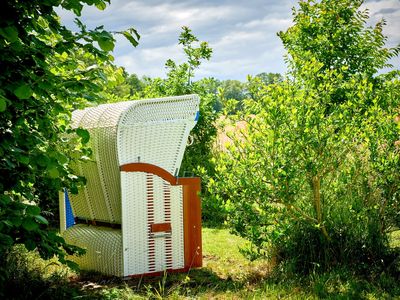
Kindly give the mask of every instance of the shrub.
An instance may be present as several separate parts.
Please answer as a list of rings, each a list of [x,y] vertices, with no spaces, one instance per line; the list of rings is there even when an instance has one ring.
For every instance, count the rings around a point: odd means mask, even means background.
[[[391,261],[391,254],[388,247],[387,232],[398,223],[398,212],[400,184],[398,170],[400,166],[398,143],[399,129],[393,118],[398,114],[399,100],[399,71],[377,76],[376,71],[386,65],[386,60],[397,54],[399,50],[383,48],[385,39],[382,33],[382,22],[371,28],[363,28],[368,14],[358,11],[361,1],[323,1],[301,1],[299,10],[294,12],[294,25],[284,33],[279,33],[288,52],[290,72],[283,82],[265,86],[258,78],[250,79],[249,86],[253,99],[244,101],[244,113],[230,119],[246,121],[247,126],[237,132],[226,152],[221,153],[217,163],[218,180],[213,190],[224,198],[229,211],[228,217],[234,231],[252,242],[257,255],[275,255],[285,264],[290,263],[294,271],[307,273],[316,270],[328,270],[337,265],[346,265],[358,270],[377,268],[381,270]]]

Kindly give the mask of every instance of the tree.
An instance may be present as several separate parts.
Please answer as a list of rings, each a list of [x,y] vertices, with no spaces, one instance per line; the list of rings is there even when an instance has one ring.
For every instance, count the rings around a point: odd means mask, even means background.
[[[212,151],[212,144],[216,135],[216,129],[214,123],[216,116],[213,110],[216,100],[216,95],[208,90],[209,87],[213,88],[215,80],[211,79],[204,79],[193,83],[194,72],[201,64],[202,60],[209,60],[213,50],[208,46],[207,42],[199,42],[198,38],[194,36],[188,27],[182,27],[182,31],[177,42],[183,46],[183,50],[186,56],[186,61],[180,64],[170,59],[168,59],[165,65],[167,69],[167,78],[163,79],[157,78],[149,79],[144,88],[136,97],[141,98],[181,95],[196,93],[199,94],[201,100],[200,105],[200,115],[198,122],[193,131],[193,143],[186,151],[183,160],[181,170],[185,171],[192,174],[199,174],[198,167],[206,165],[206,169],[202,168],[204,174],[203,178],[207,183],[207,178],[212,169],[209,163]]]
[[[112,34],[104,30],[102,26],[89,30],[76,18],[79,32],[72,32],[61,24],[54,8],[59,5],[79,16],[84,4],[95,5],[100,9],[104,9],[108,1],[100,0],[71,0],[67,1],[51,0],[43,1],[33,0],[31,1],[8,1],[3,3],[0,15],[0,54],[2,58],[0,64],[0,258],[2,266],[11,247],[15,244],[24,244],[28,250],[37,249],[42,258],[50,258],[57,255],[61,262],[73,265],[66,257],[66,252],[71,253],[80,249],[66,244],[64,240],[48,227],[48,223],[37,204],[48,189],[58,189],[68,187],[72,192],[77,191],[77,186],[84,183],[84,179],[74,175],[69,166],[74,160],[87,158],[92,151],[85,146],[89,138],[88,132],[82,129],[72,130],[69,123],[72,110],[81,107],[89,101],[96,101],[104,83],[107,79],[102,72],[100,65],[111,65],[111,57],[109,52],[113,50],[115,40]],[[133,28],[119,33],[125,35],[135,46],[139,37]],[[88,66],[86,62],[94,59],[95,64]],[[84,57],[85,61],[78,59]]]
[[[351,76],[360,75],[369,80],[373,80],[378,71],[385,67],[392,67],[386,62],[391,58],[399,54],[400,47],[390,48],[384,47],[387,37],[382,34],[382,30],[386,23],[383,19],[373,27],[365,27],[368,16],[368,10],[360,11],[359,9],[364,0],[358,0],[334,1],[326,0],[321,2],[305,1],[299,1],[300,10],[293,9],[294,21],[296,25],[283,32],[278,33],[287,51],[288,57],[293,75],[300,79],[306,77],[301,73],[306,63],[314,60],[323,64],[317,73],[324,73],[330,70],[338,70],[345,80],[349,80]],[[339,88],[334,90],[331,96],[332,102],[337,103],[346,102],[345,96],[348,92]]]
[[[179,44],[183,46],[183,50],[187,60],[180,64],[170,59],[166,61],[167,75],[166,79],[156,78],[147,80],[146,85],[142,91],[135,96],[139,98],[144,98],[190,94],[194,93],[200,95],[200,115],[197,123],[192,132],[193,137],[192,144],[185,151],[181,168],[181,175],[186,176],[196,175],[202,177],[203,207],[203,216],[207,219],[212,214],[211,209],[212,204],[207,194],[207,186],[210,179],[214,173],[214,165],[212,161],[213,151],[213,145],[217,132],[215,121],[218,114],[213,110],[217,103],[217,97],[215,93],[217,82],[214,78],[207,78],[196,81],[193,80],[195,70],[200,67],[202,61],[211,59],[212,50],[206,42],[200,42],[192,33],[190,29],[186,27],[182,27],[182,31],[179,37]]]
[[[263,82],[263,83],[267,85],[282,82],[283,80],[283,78],[281,74],[279,73],[272,73],[270,72],[268,73],[263,72],[256,75],[256,77],[260,78]]]
[[[338,264],[344,264],[365,271],[373,266],[383,270],[389,263],[387,232],[397,221],[393,216],[399,206],[400,179],[396,168],[400,167],[397,145],[398,127],[392,120],[399,106],[399,72],[395,71],[384,75],[376,75],[378,68],[384,66],[387,59],[397,53],[399,49],[385,49],[382,43],[385,39],[381,31],[381,22],[373,29],[364,27],[368,14],[357,11],[362,2],[323,0],[319,2],[301,1],[299,10],[294,13],[294,25],[280,35],[289,54],[288,59],[290,71],[285,81],[270,85],[260,85],[258,77],[249,83],[252,100],[245,101],[244,115],[238,116],[247,122],[247,127],[236,134],[226,152],[222,153],[216,169],[221,182],[216,181],[214,190],[226,198],[229,219],[235,232],[249,239],[253,244],[256,254],[268,254],[271,246],[280,261],[287,263],[298,272],[306,272],[329,269]]]
[[[235,106],[235,110],[241,109],[243,99],[245,99],[247,95],[246,84],[243,83],[237,80],[225,80],[221,82],[221,83],[218,89],[218,96],[220,104],[222,109],[227,106]],[[226,103],[231,102],[233,103]]]
[[[136,93],[138,93],[142,91],[144,87],[144,85],[143,81],[139,79],[139,77],[135,74],[130,74],[127,79],[127,83],[129,84],[130,88],[130,93],[129,91],[130,96],[132,96]]]

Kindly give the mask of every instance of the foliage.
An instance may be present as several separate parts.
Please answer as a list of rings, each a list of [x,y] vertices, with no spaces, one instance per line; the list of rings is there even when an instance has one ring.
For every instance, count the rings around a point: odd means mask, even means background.
[[[79,32],[72,32],[60,24],[59,18],[54,10],[57,5],[71,11],[79,16],[84,4],[95,5],[100,9],[104,9],[108,1],[98,0],[71,0],[67,1],[51,0],[45,1],[34,0],[30,1],[8,1],[3,4],[0,14],[0,54],[2,58],[0,64],[0,234],[0,266],[4,267],[4,262],[13,244],[23,244],[29,250],[37,249],[42,258],[50,258],[57,255],[61,262],[74,266],[72,262],[66,260],[66,253],[81,252],[78,248],[66,244],[64,240],[48,228],[48,223],[38,205],[39,197],[46,194],[46,189],[59,190],[63,187],[68,187],[72,192],[77,191],[77,186],[84,183],[84,179],[74,175],[69,166],[71,162],[90,156],[90,150],[85,146],[89,139],[89,133],[83,129],[73,130],[69,127],[70,112],[86,103],[98,99],[98,93],[107,79],[102,72],[101,66],[110,65],[112,58],[109,53],[114,47],[115,40],[112,34],[104,30],[102,26],[89,30],[76,18]],[[139,37],[134,29],[130,29],[119,33],[136,42]],[[7,274],[2,272],[0,284]],[[87,65],[86,61],[95,61],[93,65]]]
[[[285,32],[280,32],[279,35],[288,53],[288,58],[295,72],[301,72],[304,63],[311,60],[316,60],[322,64],[320,72],[324,72],[332,69],[339,70],[346,80],[355,74],[363,74],[370,79],[381,69],[386,66],[389,58],[396,56],[399,52],[399,48],[389,49],[384,47],[387,38],[381,32],[386,23],[383,19],[373,27],[365,27],[368,16],[368,10],[359,10],[363,0],[342,0],[338,1],[324,0],[319,2],[300,0],[299,5],[299,10],[293,9],[294,25]]]
[[[55,263],[41,260],[34,252],[28,253],[19,247],[13,250],[13,254],[8,261],[8,268],[13,271],[12,279],[7,283],[6,298],[19,299],[34,299],[38,298],[55,299],[69,299],[73,298],[96,299],[161,299],[185,299],[189,298],[204,299],[283,299],[397,299],[400,295],[400,288],[398,284],[398,278],[384,274],[373,277],[357,276],[352,272],[343,268],[322,274],[312,274],[308,276],[294,276],[277,268],[271,272],[274,266],[273,262],[262,260],[250,262],[241,255],[238,248],[245,246],[248,242],[242,238],[230,234],[228,229],[203,228],[202,234],[204,242],[203,247],[204,263],[202,269],[192,269],[188,273],[172,274],[166,274],[156,277],[133,278],[129,280],[124,280],[114,277],[107,277],[99,273],[87,272],[82,272],[78,275]]]
[[[129,94],[130,96],[134,96],[136,93],[140,93],[143,89],[145,84],[144,84],[142,80],[140,80],[136,74],[130,74],[127,78],[127,80],[126,80],[129,85],[130,89]]]
[[[216,103],[217,97],[215,93],[216,80],[212,78],[207,78],[196,81],[192,80],[195,70],[200,67],[202,61],[211,59],[212,50],[206,42],[201,42],[194,36],[189,28],[183,26],[179,39],[179,44],[183,46],[183,50],[186,57],[186,61],[180,64],[170,59],[166,61],[167,75],[167,79],[156,78],[148,80],[147,85],[136,96],[140,98],[193,94],[198,94],[200,98],[200,116],[196,125],[192,132],[193,138],[193,144],[186,149],[181,168],[181,175],[186,176],[200,175],[202,179],[203,192],[207,191],[207,186],[209,179],[214,173],[214,166],[211,161],[213,150],[213,145],[217,131],[215,126],[215,122],[217,115],[214,110]],[[207,195],[203,195],[205,214],[207,219]]]
[[[325,0],[320,2],[308,1],[299,1],[300,9],[293,9],[294,21],[297,25],[291,27],[285,32],[278,33],[288,53],[287,60],[290,64],[292,74],[299,80],[306,78],[307,74],[302,74],[303,67],[308,61],[315,61],[322,63],[321,67],[317,73],[324,73],[333,70],[339,70],[345,81],[356,75],[361,75],[371,81],[376,73],[384,67],[393,67],[386,61],[400,53],[400,47],[390,48],[384,47],[387,37],[381,33],[386,23],[383,19],[373,27],[365,27],[368,16],[368,10],[359,10],[363,0],[347,0],[335,1]],[[347,101],[346,96],[350,92],[338,87],[331,94],[331,103],[339,103]]]
[[[252,77],[255,79],[249,82],[242,82],[238,80],[224,80],[217,83],[217,92],[218,100],[215,108],[217,112],[222,111],[227,114],[233,114],[238,111],[243,110],[244,105],[243,102],[246,99],[250,98],[254,100],[254,98],[251,92],[252,90],[251,86],[256,84],[261,85],[267,85],[282,82],[284,77],[278,73],[267,73],[263,72]],[[254,82],[257,80],[257,83]]]
[[[270,73],[263,72],[258,74],[254,77],[256,77],[260,78],[265,85],[267,85],[282,82],[283,80],[283,76],[279,73],[274,73],[268,72]]]
[[[240,110],[242,107],[242,102],[246,97],[246,84],[243,83],[237,80],[225,80],[221,82],[221,83],[218,89],[218,96],[221,108],[222,109],[227,108],[225,107],[234,105],[236,110]],[[230,104],[226,103],[226,102],[234,100],[234,103]]]
[[[267,86],[260,84],[260,78],[249,79],[249,91],[253,98],[245,101],[244,113],[238,115],[238,119],[246,121],[247,127],[237,133],[217,163],[218,181],[213,182],[212,190],[225,200],[233,230],[253,243],[253,249],[249,249],[249,254],[276,256],[296,272],[306,272],[326,270],[342,264],[363,271],[383,270],[394,260],[388,246],[387,232],[398,224],[398,215],[400,184],[398,170],[400,161],[398,145],[399,128],[392,118],[398,114],[399,100],[399,71],[379,76],[375,74],[378,68],[384,66],[386,59],[397,53],[396,49],[384,49],[380,23],[373,29],[363,28],[367,15],[357,11],[360,3],[344,1],[300,1],[300,11],[295,12],[294,25],[285,33],[280,34],[289,54],[290,77],[283,82]],[[327,46],[331,37],[339,39]],[[371,58],[365,59],[366,48]],[[346,44],[340,39],[347,36]],[[311,41],[306,33],[313,37]]]
[[[59,264],[56,259],[46,260],[40,259],[38,253],[34,251],[29,252],[21,245],[16,245],[11,251],[6,260],[5,269],[9,270],[9,277],[4,287],[2,299],[34,299],[42,297],[46,299],[71,299],[81,294],[78,288],[73,287],[69,281],[69,277],[74,274],[66,267]]]
[[[192,80],[194,76],[194,72],[201,64],[202,60],[210,60],[212,53],[212,49],[209,47],[207,42],[200,42],[192,33],[188,27],[182,27],[182,31],[180,35],[178,44],[183,46],[183,50],[187,60],[181,64],[177,64],[174,60],[168,59],[165,64],[167,71],[167,79],[156,78],[152,79],[148,77],[148,81],[142,92],[137,95],[140,97],[151,97],[164,96],[189,94],[194,92],[194,84]]]

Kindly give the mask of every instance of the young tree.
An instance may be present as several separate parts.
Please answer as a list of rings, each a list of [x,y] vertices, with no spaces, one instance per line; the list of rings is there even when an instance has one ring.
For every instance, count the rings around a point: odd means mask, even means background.
[[[385,65],[387,59],[398,53],[398,49],[386,49],[383,44],[382,23],[373,28],[365,28],[367,13],[358,11],[361,1],[339,1],[323,0],[318,2],[301,0],[299,11],[294,12],[294,25],[284,33],[279,33],[288,52],[289,78],[281,83],[261,87],[257,78],[249,86],[254,99],[246,101],[244,118],[248,126],[240,132],[222,156],[217,169],[221,181],[214,184],[227,200],[230,221],[236,232],[252,241],[259,254],[272,245],[278,258],[285,261],[291,261],[296,271],[305,272],[318,268],[325,270],[337,264],[346,264],[362,268],[373,263],[381,267],[387,263],[388,246],[386,233],[395,220],[392,215],[399,203],[400,181],[396,170],[399,166],[399,157],[395,142],[398,137],[398,127],[392,120],[399,106],[398,72],[377,76],[376,71]]]
[[[216,80],[211,78],[194,81],[193,80],[195,70],[199,68],[203,60],[208,60],[211,58],[212,50],[206,42],[199,42],[188,27],[182,27],[182,31],[179,37],[179,44],[183,46],[183,50],[186,57],[186,61],[180,64],[170,59],[166,61],[167,75],[166,79],[157,78],[149,80],[141,92],[136,95],[139,98],[144,98],[190,94],[194,93],[200,95],[200,115],[197,123],[192,132],[193,138],[191,146],[186,149],[181,168],[182,176],[193,175],[197,175],[202,177],[202,182],[203,192],[207,192],[207,186],[209,179],[214,173],[214,166],[211,160],[213,152],[213,145],[217,132],[215,122],[217,115],[213,108],[216,106],[217,98],[215,92]],[[205,215],[208,215],[208,199],[206,195],[203,202]]]

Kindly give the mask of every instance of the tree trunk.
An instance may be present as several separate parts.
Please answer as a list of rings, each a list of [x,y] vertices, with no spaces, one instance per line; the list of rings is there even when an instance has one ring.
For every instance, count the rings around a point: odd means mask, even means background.
[[[323,223],[323,218],[321,202],[321,193],[320,189],[321,181],[319,177],[315,175],[312,179],[313,198],[314,200],[314,208],[316,213],[316,217],[322,233],[326,238],[328,240],[330,240],[330,238],[327,231],[325,226]]]

